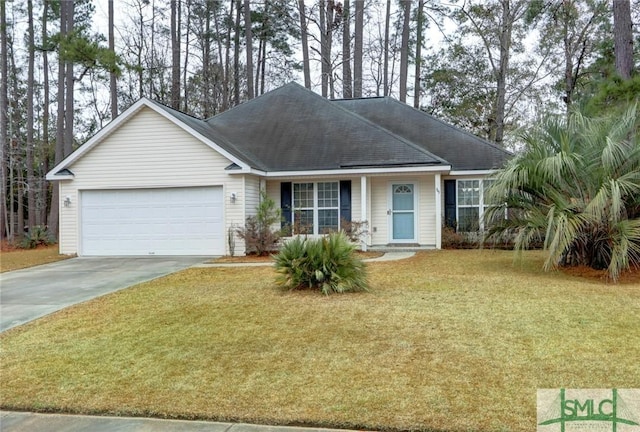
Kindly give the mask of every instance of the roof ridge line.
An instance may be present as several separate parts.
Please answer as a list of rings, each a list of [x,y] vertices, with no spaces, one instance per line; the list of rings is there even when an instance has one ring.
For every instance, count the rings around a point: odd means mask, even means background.
[[[205,122],[203,118],[199,118],[193,115],[172,107],[156,100],[148,97],[144,96],[140,98],[149,101],[166,109],[174,111],[178,113],[189,117],[196,120]]]
[[[389,135],[406,145],[445,164],[451,165],[451,163],[443,158],[400,136],[386,128],[338,104],[334,104],[335,100],[331,100],[320,97],[322,96],[317,95],[333,106],[370,125],[371,125]],[[360,98],[363,99],[371,99],[369,98]]]
[[[484,138],[478,136],[463,128],[456,126],[445,121],[425,111],[416,108],[408,104],[399,101],[393,98],[388,96],[384,96],[383,99],[392,101],[399,104],[402,104],[409,108],[422,114],[427,116],[451,129],[461,132],[476,139],[480,140],[482,144],[487,145],[503,152],[509,155],[513,155],[513,153],[498,145]]]
[[[225,114],[233,111],[240,107],[245,106],[254,102],[268,95],[274,91],[276,91],[285,87],[294,85],[310,92],[316,95],[316,93],[302,86],[295,81],[291,81],[275,89],[266,92],[256,97],[247,100],[224,111],[202,120],[207,123],[212,119]]]

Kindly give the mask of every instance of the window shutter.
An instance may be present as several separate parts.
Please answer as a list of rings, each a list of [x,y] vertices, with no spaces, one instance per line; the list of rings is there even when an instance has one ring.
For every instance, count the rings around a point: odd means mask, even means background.
[[[281,182],[281,214],[282,216],[281,227],[285,232],[290,233],[290,228],[292,225],[292,182]]]
[[[340,190],[339,192],[340,202],[340,212],[341,218],[343,218],[350,223],[352,219],[351,202],[351,180],[345,180],[340,182],[339,186]]]
[[[456,229],[456,180],[444,180],[444,190],[445,212],[445,225]]]

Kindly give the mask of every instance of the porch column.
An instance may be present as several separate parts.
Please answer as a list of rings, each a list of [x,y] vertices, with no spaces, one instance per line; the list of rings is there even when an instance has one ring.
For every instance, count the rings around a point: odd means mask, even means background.
[[[368,221],[368,217],[367,212],[368,204],[367,195],[368,197],[367,184],[367,176],[361,176],[361,188],[360,192],[361,198],[361,215],[360,220],[361,222]],[[361,239],[361,251],[367,251],[367,238],[368,234],[364,234]]]
[[[435,176],[435,224],[436,224],[435,228],[436,230],[435,234],[436,245],[436,249],[441,249],[442,235],[442,211],[441,182],[441,174],[437,173]]]

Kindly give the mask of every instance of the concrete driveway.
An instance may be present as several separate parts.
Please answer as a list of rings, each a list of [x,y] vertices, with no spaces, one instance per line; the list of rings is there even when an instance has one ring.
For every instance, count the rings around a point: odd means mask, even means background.
[[[0,274],[0,331],[4,331],[77,303],[83,302],[130,286],[145,281],[157,278],[192,266],[210,259],[206,257],[82,257]]]

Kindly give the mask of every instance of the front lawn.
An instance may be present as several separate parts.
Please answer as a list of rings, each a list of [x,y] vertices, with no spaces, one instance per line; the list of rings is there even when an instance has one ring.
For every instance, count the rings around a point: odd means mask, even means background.
[[[6,272],[31,267],[70,258],[72,256],[66,255],[60,255],[58,245],[52,245],[44,247],[39,247],[35,249],[11,249],[3,248],[0,259],[0,272]]]
[[[11,409],[210,419],[275,424],[301,424],[370,429],[481,431],[507,430],[526,431],[535,430],[536,388],[640,388],[640,286],[636,283],[614,285],[558,273],[542,273],[542,253],[528,252],[514,265],[512,251],[429,251],[407,260],[368,264],[372,288],[366,293],[324,296],[314,292],[283,292],[273,287],[274,271],[268,267],[191,269],[80,305],[1,334],[1,407]]]

